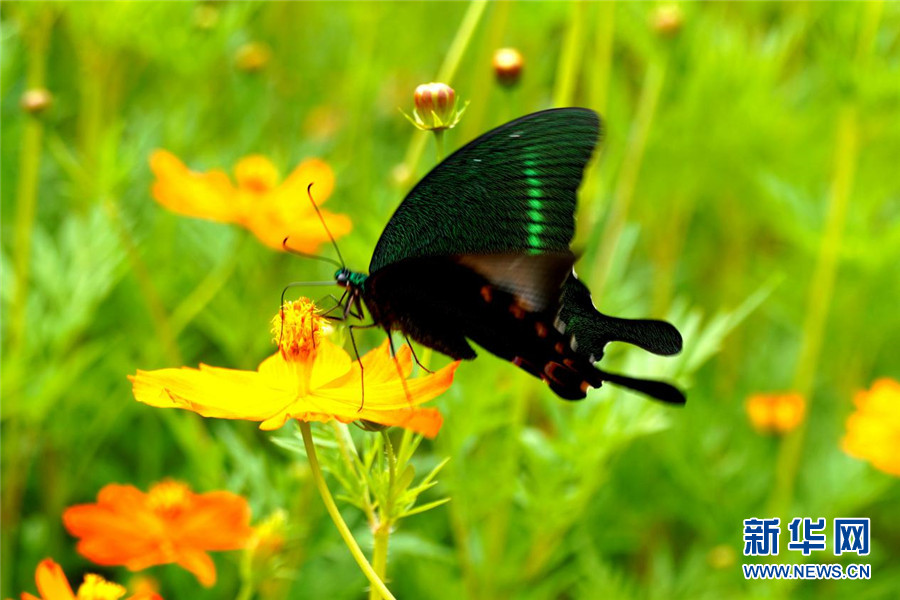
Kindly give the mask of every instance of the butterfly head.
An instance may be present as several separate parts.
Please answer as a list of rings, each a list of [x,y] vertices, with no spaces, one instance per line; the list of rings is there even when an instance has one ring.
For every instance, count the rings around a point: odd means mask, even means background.
[[[367,277],[367,274],[352,271],[346,267],[342,267],[336,271],[334,275],[336,283],[343,288],[360,288]]]

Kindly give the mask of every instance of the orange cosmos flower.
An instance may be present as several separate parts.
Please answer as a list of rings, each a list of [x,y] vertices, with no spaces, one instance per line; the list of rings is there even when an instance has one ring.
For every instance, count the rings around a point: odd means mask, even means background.
[[[879,470],[900,477],[900,383],[891,379],[883,378],[874,382],[870,390],[862,390],[856,393],[854,400],[856,411],[848,417],[846,424],[846,434],[842,441],[842,448],[849,455],[868,461]]]
[[[746,405],[746,411],[751,422],[756,429],[761,432],[787,433],[796,428],[803,420],[805,416],[805,399],[799,393],[783,393],[779,394],[754,394],[747,398]]]
[[[294,302],[286,302],[280,314],[273,319],[273,331],[280,340],[280,350],[262,362],[256,371],[244,371],[200,365],[199,369],[188,368],[141,371],[129,378],[133,383],[133,393],[138,401],[157,407],[188,409],[206,417],[261,421],[260,429],[275,430],[292,418],[310,422],[336,420],[346,423],[364,420],[387,426],[400,426],[433,438],[440,429],[442,418],[437,409],[417,407],[444,392],[451,385],[457,361],[432,374],[411,379],[412,361],[409,346],[403,346],[395,358],[391,357],[387,340],[379,347],[361,358],[362,367],[343,350],[325,337],[327,321],[316,313],[314,304],[305,298]]]
[[[98,575],[92,574],[87,574],[77,593],[73,593],[72,589],[61,567],[51,559],[47,558],[40,562],[36,570],[35,576],[39,597],[26,592],[21,593],[21,600],[118,600],[126,594],[126,589],[119,585],[108,581]],[[128,600],[162,600],[158,594],[150,592],[140,592],[130,596]]]
[[[320,206],[329,198],[334,186],[334,175],[328,164],[318,159],[306,159],[281,183],[275,166],[263,156],[255,155],[244,158],[235,167],[236,187],[223,170],[217,170],[201,173],[191,171],[172,153],[159,149],[151,155],[150,165],[156,179],[152,187],[152,195],[160,204],[176,213],[226,223],[236,223],[248,229],[267,245],[278,250],[283,250],[282,243],[287,236],[289,247],[304,252],[314,252],[328,237],[307,197],[307,187],[312,183],[315,202]],[[351,231],[351,223],[348,217],[322,210],[322,215],[335,239]]]
[[[165,481],[153,485],[147,494],[130,485],[109,484],[100,490],[96,504],[73,505],[64,512],[63,521],[69,533],[80,539],[77,549],[83,556],[100,565],[122,565],[135,572],[154,565],[175,563],[193,573],[204,586],[212,586],[216,579],[215,565],[207,552],[243,549],[252,534],[249,506],[244,498],[224,490],[195,495],[183,482]]]

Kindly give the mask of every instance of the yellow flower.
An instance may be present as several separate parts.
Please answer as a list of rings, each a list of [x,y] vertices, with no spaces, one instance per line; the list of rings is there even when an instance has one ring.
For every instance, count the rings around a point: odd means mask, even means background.
[[[328,236],[307,196],[307,187],[312,183],[313,198],[320,207],[328,198],[334,188],[334,175],[328,164],[318,159],[305,159],[282,183],[274,165],[263,156],[255,155],[244,158],[235,167],[236,186],[223,171],[217,170],[201,173],[190,171],[178,158],[168,151],[158,150],[151,155],[150,165],[156,179],[152,187],[152,195],[161,205],[179,214],[226,223],[236,223],[248,229],[267,245],[278,250],[283,250],[282,241],[287,238],[290,247],[303,252],[315,252],[321,243],[328,242]],[[351,223],[348,217],[322,210],[322,215],[335,239],[351,231]]]
[[[282,313],[273,319],[275,336],[280,340],[279,351],[263,361],[256,371],[244,371],[200,365],[199,369],[188,368],[141,371],[129,378],[133,383],[133,393],[138,401],[157,407],[188,409],[206,417],[261,421],[260,429],[271,430],[279,428],[289,419],[324,422],[333,419],[346,423],[363,420],[387,426],[400,426],[433,438],[440,428],[443,419],[437,409],[417,407],[446,390],[451,384],[458,361],[432,374],[409,380],[412,369],[411,351],[408,346],[402,347],[395,358],[391,358],[387,341],[361,358],[362,366],[324,336],[327,320],[315,313],[315,306],[307,299],[284,304]]]
[[[886,378],[882,378],[874,382],[870,390],[862,390],[856,393],[854,400],[856,411],[848,417],[846,424],[846,434],[842,441],[842,448],[847,454],[868,461],[879,470],[900,477],[900,382]]]
[[[47,558],[40,562],[36,570],[35,577],[40,598],[26,592],[21,593],[21,600],[119,600],[127,593],[124,587],[106,580],[98,575],[92,574],[85,575],[84,581],[79,587],[76,595],[72,589],[61,567],[51,559]],[[161,600],[160,596],[154,592],[143,591],[130,596],[128,600]]]
[[[763,432],[786,433],[796,428],[803,420],[805,416],[805,399],[799,393],[782,393],[780,394],[753,394],[746,400],[746,411],[751,422],[758,431]]]

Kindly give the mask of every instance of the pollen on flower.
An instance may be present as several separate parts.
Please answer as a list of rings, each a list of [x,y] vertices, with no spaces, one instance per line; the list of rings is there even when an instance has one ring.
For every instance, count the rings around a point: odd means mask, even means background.
[[[177,513],[190,507],[192,502],[193,495],[189,487],[183,483],[170,480],[165,480],[152,486],[148,492],[147,497],[148,507],[158,513],[163,514],[170,514]]]
[[[287,360],[305,360],[314,352],[323,334],[327,333],[328,329],[327,320],[316,312],[316,308],[313,302],[306,298],[301,298],[296,301],[290,302],[285,302],[280,312],[274,317],[272,322],[275,341],[278,345],[283,357]]]
[[[126,589],[120,585],[106,580],[101,576],[94,574],[86,574],[83,582],[79,587],[77,593],[77,600],[117,600],[126,594]]]

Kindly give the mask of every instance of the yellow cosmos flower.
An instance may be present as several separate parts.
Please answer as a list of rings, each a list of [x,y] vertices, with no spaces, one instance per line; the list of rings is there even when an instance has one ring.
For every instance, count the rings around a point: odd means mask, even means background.
[[[749,418],[754,427],[761,432],[786,433],[796,428],[805,419],[806,402],[802,395],[795,393],[782,393],[780,394],[754,394],[748,397],[745,407]]]
[[[98,575],[92,574],[85,575],[84,581],[79,587],[77,593],[73,593],[72,589],[61,567],[51,559],[47,558],[40,562],[36,570],[35,577],[40,598],[24,591],[21,595],[21,600],[118,600],[127,594],[125,587],[108,581]],[[156,592],[143,591],[130,596],[127,600],[162,600]]]
[[[287,237],[289,247],[303,252],[314,253],[321,244],[328,241],[328,236],[307,196],[307,188],[312,182],[314,198],[318,205],[324,204],[334,188],[334,175],[328,164],[318,159],[306,159],[282,182],[275,166],[263,156],[255,155],[244,158],[235,166],[235,186],[225,172],[218,170],[201,173],[191,171],[172,153],[160,149],[151,155],[150,165],[156,179],[152,187],[152,195],[161,205],[179,214],[226,223],[234,223],[244,226],[271,248],[282,250],[282,242]],[[347,216],[322,210],[322,215],[335,239],[351,231],[352,224]]]
[[[244,371],[200,365],[199,369],[188,368],[141,371],[129,378],[133,383],[133,393],[138,401],[157,407],[188,409],[206,417],[259,421],[261,430],[279,429],[289,419],[324,422],[333,419],[346,423],[363,420],[387,426],[400,426],[433,438],[443,422],[438,409],[417,407],[444,392],[451,384],[458,361],[432,374],[409,379],[412,369],[411,350],[404,345],[395,358],[391,357],[387,341],[361,358],[362,367],[343,350],[325,337],[327,321],[315,312],[315,306],[307,299],[284,304],[283,311],[273,319],[273,331],[280,340],[279,351],[263,361],[256,371]]]
[[[891,379],[883,378],[874,382],[870,390],[860,390],[854,397],[856,411],[848,417],[846,424],[846,434],[842,441],[842,448],[849,455],[868,461],[879,470],[900,477],[900,383]]]

